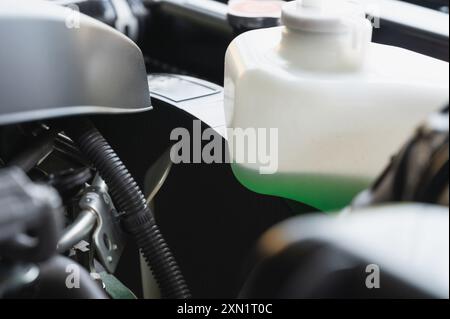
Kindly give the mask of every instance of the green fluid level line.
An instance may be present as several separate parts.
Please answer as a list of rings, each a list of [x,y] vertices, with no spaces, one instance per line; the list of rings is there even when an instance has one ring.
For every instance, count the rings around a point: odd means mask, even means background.
[[[246,168],[236,164],[231,165],[234,174],[241,184],[255,192],[267,195],[273,195],[297,201],[308,205],[314,207],[319,210],[329,212],[341,209],[348,205],[357,194],[371,185],[372,179],[365,177],[353,177],[325,175],[303,174],[282,174],[278,173],[270,175],[262,175],[258,172],[254,170]]]

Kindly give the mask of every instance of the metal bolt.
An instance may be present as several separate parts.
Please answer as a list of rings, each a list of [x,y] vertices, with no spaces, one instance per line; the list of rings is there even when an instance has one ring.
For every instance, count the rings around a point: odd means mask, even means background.
[[[103,194],[103,199],[106,205],[109,205],[110,204],[109,197],[105,194]]]

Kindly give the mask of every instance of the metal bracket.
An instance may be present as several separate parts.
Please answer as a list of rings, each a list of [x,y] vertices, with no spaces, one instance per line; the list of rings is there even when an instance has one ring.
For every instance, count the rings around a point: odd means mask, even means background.
[[[93,243],[99,260],[110,273],[114,273],[124,248],[125,240],[125,236],[120,227],[119,215],[107,191],[107,186],[98,175],[94,180],[93,185],[87,188],[85,193],[80,200],[80,208],[84,210],[91,210],[97,215],[98,221],[97,226],[93,234]]]

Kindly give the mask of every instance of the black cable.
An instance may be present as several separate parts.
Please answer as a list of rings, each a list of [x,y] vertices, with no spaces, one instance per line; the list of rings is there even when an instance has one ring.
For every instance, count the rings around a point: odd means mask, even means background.
[[[94,165],[98,172],[108,185],[111,196],[119,211],[124,213],[122,222],[126,231],[132,234],[142,252],[147,263],[150,267],[160,287],[162,298],[171,298],[186,299],[190,297],[190,293],[178,265],[160,231],[153,215],[146,203],[144,195],[127,169],[108,143],[96,128],[89,121],[78,121],[66,131],[69,135],[78,145],[80,149]]]
[[[49,174],[46,181],[47,183],[57,189],[60,194],[66,196],[64,195],[72,194],[74,190],[78,191],[79,188],[83,188],[87,182],[91,180],[93,176],[92,176],[90,168],[83,167],[76,169],[72,168],[57,172]]]

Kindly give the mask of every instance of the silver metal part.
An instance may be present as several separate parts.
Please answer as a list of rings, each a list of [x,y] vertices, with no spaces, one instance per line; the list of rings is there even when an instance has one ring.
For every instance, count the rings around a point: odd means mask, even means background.
[[[157,0],[154,2],[159,2],[163,4],[171,5],[186,9],[193,13],[197,13],[201,17],[205,18],[206,17],[214,18],[221,21],[226,21],[227,5],[220,2],[208,0]]]
[[[74,10],[47,1],[35,0],[1,0],[0,8],[0,125],[46,118],[93,113],[126,113],[143,111],[151,108],[149,91],[146,79],[146,71],[142,52],[134,42],[120,32],[109,26]]]
[[[57,248],[58,252],[65,252],[70,249],[73,248],[88,236],[92,234],[92,244],[95,250],[96,256],[109,273],[113,273],[116,268],[123,250],[125,242],[124,234],[121,229],[119,222],[119,216],[108,193],[108,189],[104,181],[97,175],[94,180],[92,185],[85,190],[84,194],[80,200],[79,205],[82,211],[75,220],[63,233],[58,243]]]
[[[448,13],[433,10],[399,0],[360,0],[367,14],[372,18],[379,18],[399,25],[399,27],[405,27],[405,29],[417,29],[433,35],[440,36],[449,37],[448,23],[449,19]],[[145,0],[146,3],[160,3],[163,9],[167,12],[185,16],[202,23],[214,23],[218,25],[222,22],[227,20],[227,15],[228,9],[227,4],[222,3],[212,0]]]
[[[71,225],[65,229],[63,233],[58,242],[57,251],[62,253],[67,251],[82,240],[91,233],[95,226],[97,222],[97,215],[91,210],[83,210]]]
[[[183,17],[190,20],[213,28],[217,28],[222,30],[231,32],[231,29],[226,22],[227,18],[227,11],[228,9],[226,4],[217,1],[209,0],[146,0],[146,3],[150,3],[159,4],[162,10],[168,13]]]
[[[147,172],[145,178],[145,185],[146,193],[148,194],[147,199],[147,204],[150,204],[163,185],[169,174],[172,166],[172,162],[170,156],[170,147],[150,168]]]
[[[172,164],[170,153],[171,148],[168,148],[148,170],[145,176],[145,191],[147,198],[147,203],[154,212],[154,201],[155,197],[165,182],[171,170]],[[157,282],[150,268],[145,260],[144,256],[140,252],[140,260],[141,280],[144,299],[157,299],[161,298],[161,293]]]
[[[124,248],[125,239],[119,223],[119,216],[107,191],[107,187],[103,180],[97,176],[94,180],[93,185],[87,188],[83,196],[80,201],[80,207],[84,210],[89,210],[96,213],[98,219],[98,223],[93,234],[93,244],[95,248],[98,259],[109,272],[114,273]]]
[[[115,26],[117,30],[118,30],[126,35],[134,41],[136,41],[138,37],[139,31],[139,24],[137,18],[133,14],[129,4],[126,0],[110,0],[115,8],[115,13],[116,11],[117,18]]]
[[[194,116],[212,128],[222,136],[226,138],[226,123],[223,105],[224,101],[224,96],[223,87],[217,85],[213,83],[188,76],[173,74],[152,74],[148,76],[148,84],[151,91],[152,98],[159,100],[174,106]]]

